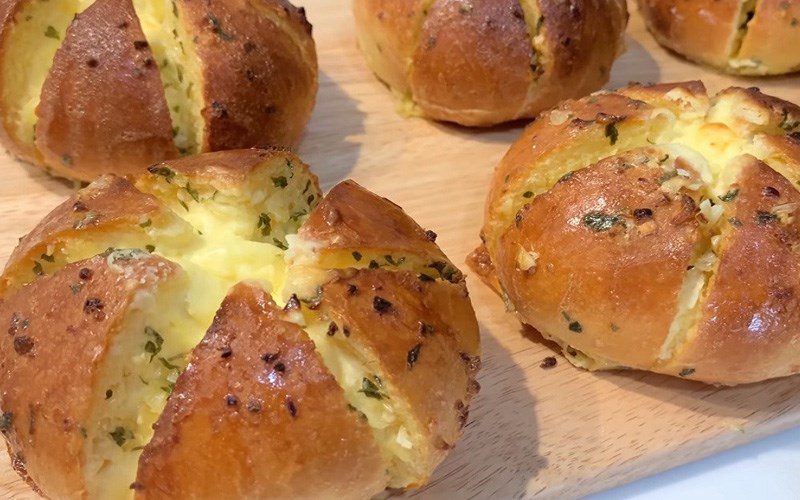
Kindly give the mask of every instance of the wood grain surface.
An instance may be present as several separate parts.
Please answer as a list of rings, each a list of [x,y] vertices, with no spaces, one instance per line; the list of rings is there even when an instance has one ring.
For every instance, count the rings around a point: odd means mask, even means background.
[[[483,389],[473,406],[465,436],[426,488],[406,495],[428,498],[478,498],[575,497],[637,479],[800,424],[800,386],[796,377],[743,387],[723,389],[642,372],[588,373],[574,368],[562,359],[553,370],[540,369],[542,359],[553,354],[549,346],[523,330],[515,319],[505,313],[501,301],[472,276],[469,284],[482,329],[485,366],[479,379]],[[371,76],[357,49],[347,0],[303,0],[314,27],[321,67],[321,87],[314,116],[299,151],[320,177],[326,188],[349,177],[402,205],[421,225],[435,230],[445,251],[459,264],[478,243],[484,199],[493,168],[521,130],[522,124],[477,131],[415,119],[402,119],[395,112],[389,92]],[[800,103],[800,76],[764,79],[735,79],[692,65],[660,48],[646,32],[636,9],[632,6],[627,52],[616,64],[609,87],[621,86],[631,81],[664,81],[702,79],[713,92],[729,85],[755,86],[780,97]],[[56,180],[3,154],[0,163],[7,181],[0,184],[0,258],[4,262],[22,235],[75,188],[71,184]],[[11,469],[4,455],[0,464],[0,498],[29,498],[34,496]]]

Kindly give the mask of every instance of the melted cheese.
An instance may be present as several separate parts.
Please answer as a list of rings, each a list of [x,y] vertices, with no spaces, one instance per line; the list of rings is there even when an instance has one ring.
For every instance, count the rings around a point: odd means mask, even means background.
[[[172,120],[175,145],[182,154],[193,154],[201,151],[205,138],[205,128],[202,116],[203,103],[201,70],[193,39],[187,32],[181,19],[180,9],[175,0],[134,0],[134,7],[159,68],[169,110]]]
[[[390,476],[390,487],[404,487],[424,473],[417,470],[421,464],[417,457],[419,443],[416,442],[421,434],[416,421],[409,418],[410,412],[393,396],[394,392],[391,386],[382,378],[378,368],[370,365],[366,358],[355,351],[340,335],[332,336],[327,335],[329,323],[316,321],[305,327],[306,331],[315,344],[326,365],[344,391],[347,402],[357,411],[363,414],[372,430]],[[364,380],[372,381],[378,389],[376,397],[370,397],[364,391]],[[309,315],[310,319],[314,320],[315,315]]]
[[[186,314],[185,275],[164,283],[155,293],[141,292],[136,295],[123,323],[119,328],[98,375],[98,384],[90,420],[86,423],[85,468],[89,498],[119,499],[133,497],[129,485],[134,481],[141,450],[153,436],[152,426],[162,412],[169,394],[181,370],[185,368],[188,355],[199,340],[206,325]],[[116,254],[111,254],[108,259],[114,259]]]

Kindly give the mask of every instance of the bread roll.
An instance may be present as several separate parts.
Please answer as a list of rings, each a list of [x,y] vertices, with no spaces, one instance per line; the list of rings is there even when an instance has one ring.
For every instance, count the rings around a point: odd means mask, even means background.
[[[623,49],[623,35],[627,22],[626,2],[622,0],[601,1],[597,0],[429,0],[353,0],[359,44],[368,64],[380,80],[388,85],[399,101],[398,109],[405,114],[415,114],[468,126],[488,126],[507,121],[532,117],[563,99],[581,96],[598,89],[608,81],[611,66]]]
[[[311,114],[318,85],[315,47],[304,11],[283,0],[62,0],[54,3],[37,0],[9,0],[0,7],[0,141],[17,157],[42,166],[57,176],[89,181],[104,173],[133,174],[154,163],[194,153],[259,146],[295,146]]]
[[[435,233],[422,230],[399,207],[347,180],[323,198],[315,175],[293,154],[278,151],[246,150],[207,154],[156,165],[131,180],[111,175],[101,177],[53,211],[17,246],[0,280],[0,321],[11,328],[0,340],[0,426],[17,471],[41,494],[54,498],[334,498],[369,498],[385,490],[421,487],[460,438],[477,385],[480,352],[478,328],[463,276],[435,244]]]
[[[639,7],[648,28],[661,45],[690,59],[732,74],[753,75],[775,75],[800,71],[800,3],[795,1],[773,0],[638,0]]]
[[[637,85],[564,103],[540,116],[515,143],[496,170],[487,204],[482,246],[471,258],[472,266],[499,291],[522,320],[562,346],[567,359],[588,369],[637,368],[714,384],[732,385],[791,375],[800,371],[800,317],[795,301],[800,289],[800,220],[796,211],[800,208],[800,107],[751,89],[729,88],[710,98],[700,81],[674,84]]]

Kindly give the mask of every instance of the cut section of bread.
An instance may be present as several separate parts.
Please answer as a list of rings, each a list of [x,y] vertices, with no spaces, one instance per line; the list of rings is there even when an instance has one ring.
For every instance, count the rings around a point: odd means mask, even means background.
[[[165,396],[155,379],[152,387],[140,383],[130,397],[139,396],[137,405],[121,404],[129,396],[121,391],[118,360],[132,367],[122,349],[137,342],[136,352],[143,352],[147,341],[143,318],[162,323],[157,306],[173,302],[171,281],[180,277],[176,266],[158,257],[133,253],[99,256],[67,265],[54,274],[42,277],[13,294],[5,296],[0,312],[3,324],[10,325],[10,335],[1,336],[3,359],[0,381],[3,387],[2,408],[3,431],[18,470],[39,492],[52,497],[77,498],[89,491],[95,492],[108,475],[116,473],[115,465],[124,460],[133,443],[141,441]],[[176,345],[169,334],[176,333],[158,324],[165,336],[165,344],[171,348]],[[146,364],[142,372],[149,378],[161,363]],[[125,483],[113,485],[118,491],[126,487]],[[143,421],[135,423],[137,412]],[[120,445],[112,448],[107,442]]]
[[[0,11],[0,72],[0,103],[3,119],[2,136],[7,147],[25,160],[33,162],[39,161],[38,152],[34,146],[37,119],[35,113],[40,97],[41,90],[53,63],[54,56],[66,37],[67,30],[75,15],[91,5],[92,0],[67,0],[54,3],[31,0],[12,0],[4,3]]]
[[[569,360],[588,369],[638,368],[716,384],[734,385],[797,373],[800,363],[792,326],[795,314],[787,302],[794,292],[795,241],[794,216],[800,168],[800,107],[750,89],[730,88],[710,98],[699,81],[678,84],[636,85],[567,102],[541,116],[512,147],[496,171],[487,204],[482,247],[471,256],[470,263],[524,321],[563,346]]]
[[[314,105],[318,83],[315,45],[304,12],[284,0],[235,0],[199,2],[186,0],[68,0],[52,3],[36,0],[12,0],[0,8],[0,140],[19,158],[42,166],[55,175],[89,182],[103,174],[139,175],[147,166],[188,154],[253,147],[296,147]]]
[[[182,11],[183,4],[172,0],[133,0],[133,6],[141,24],[145,37],[153,53],[153,67],[158,69],[172,122],[171,132],[174,138],[174,143],[181,155],[194,154],[200,151],[205,131],[202,118],[203,100],[203,81],[200,76],[200,62],[193,39],[182,20],[185,15]]]
[[[639,0],[638,4],[648,28],[659,43],[691,60],[711,66],[728,73],[747,75],[775,75],[800,71],[800,54],[795,50],[785,50],[800,43],[800,3],[782,0],[700,0],[691,2],[682,0]]]
[[[253,285],[239,283],[225,300],[206,336],[191,354],[191,365],[180,377],[167,407],[155,428],[155,436],[142,455],[134,489],[141,498],[234,497],[285,498],[293,497],[364,498],[383,488],[386,480],[384,466],[368,426],[359,412],[348,406],[341,388],[317,353],[314,344],[300,327],[286,320],[287,313],[276,307],[267,293]]]
[[[81,465],[68,479],[50,478],[73,465],[60,454],[42,469],[37,461],[25,463],[32,481],[46,496],[103,498],[156,497],[280,496],[368,498],[386,488],[421,487],[460,437],[471,400],[478,390],[475,378],[480,362],[478,327],[462,275],[434,243],[435,233],[421,229],[397,206],[349,181],[338,185],[323,199],[316,178],[298,157],[283,151],[243,150],[189,157],[160,164],[129,180],[106,175],[57,208],[22,240],[4,269],[0,316],[15,317],[12,310],[52,286],[69,314],[72,297],[94,289],[95,262],[122,276],[107,297],[93,296],[78,304],[86,315],[99,318],[114,311],[103,350],[96,350],[89,387],[79,387],[86,407],[70,418],[83,432],[73,454]],[[54,315],[49,323],[25,323],[26,335],[52,350],[76,332]],[[152,288],[130,268],[141,265],[170,271]],[[0,365],[12,371],[26,359],[0,350]],[[14,428],[6,433],[12,454],[28,455],[24,444],[17,444]],[[49,398],[55,407],[71,405],[71,391]],[[15,402],[0,398],[2,411],[18,411]],[[38,387],[32,387],[26,396],[39,402]],[[52,355],[43,350],[36,359],[43,363]],[[219,483],[220,472],[236,480]],[[62,274],[79,278],[64,285]]]

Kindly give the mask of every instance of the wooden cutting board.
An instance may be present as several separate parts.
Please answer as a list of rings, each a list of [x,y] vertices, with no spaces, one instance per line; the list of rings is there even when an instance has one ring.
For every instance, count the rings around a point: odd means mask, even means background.
[[[542,359],[553,354],[548,346],[523,331],[516,320],[504,313],[502,302],[472,276],[469,283],[482,330],[484,368],[480,377],[482,391],[473,405],[465,437],[435,475],[429,487],[409,495],[436,498],[574,497],[631,481],[800,424],[800,385],[798,377],[743,387],[723,389],[642,372],[590,373],[575,369],[560,357],[556,369],[540,369]],[[421,224],[439,233],[441,246],[457,264],[477,245],[484,199],[494,166],[521,131],[521,124],[478,131],[397,116],[388,91],[372,77],[357,50],[348,2],[340,0],[303,0],[316,35],[321,69],[321,86],[316,111],[299,152],[321,178],[326,188],[348,177],[402,205]],[[609,87],[621,86],[630,81],[665,81],[702,79],[714,92],[729,85],[754,86],[789,100],[800,102],[800,76],[756,80],[731,78],[694,66],[659,48],[645,30],[636,9],[632,6],[627,52],[616,64]],[[72,185],[49,177],[0,153],[0,163],[6,179],[0,186],[0,261],[4,262],[21,236],[74,189]],[[0,464],[0,498],[28,498],[34,495],[16,476],[4,455]]]

